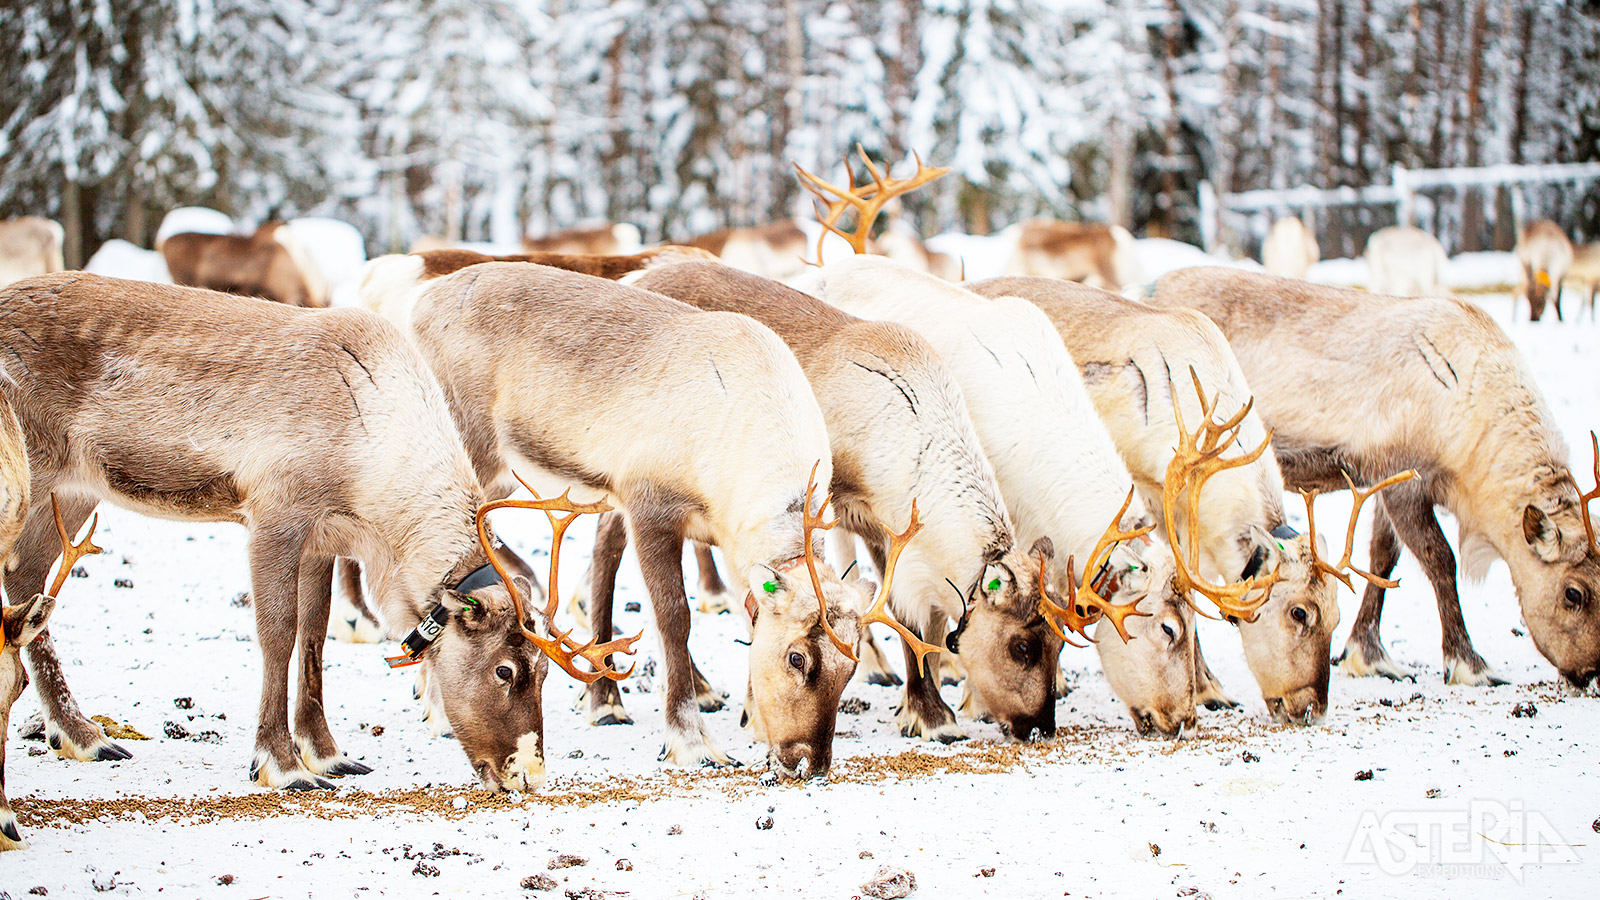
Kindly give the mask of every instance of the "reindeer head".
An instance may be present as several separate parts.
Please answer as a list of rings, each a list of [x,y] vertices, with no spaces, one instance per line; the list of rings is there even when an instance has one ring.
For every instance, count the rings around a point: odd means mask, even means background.
[[[984,567],[977,582],[963,595],[963,616],[945,645],[956,652],[966,673],[966,712],[989,715],[1009,738],[1026,741],[1051,738],[1055,732],[1055,683],[1062,641],[1057,625],[1049,618],[1051,609],[1059,609],[1050,601],[1048,569],[1055,556],[1051,539],[1041,536],[1026,555],[1012,547]]]
[[[1542,480],[1542,496],[1523,508],[1522,533],[1530,553],[1519,559],[1517,554],[1507,555],[1529,633],[1541,653],[1554,664],[1568,683],[1581,691],[1600,686],[1600,548],[1587,504],[1600,495],[1600,440],[1591,432],[1596,487],[1585,493],[1577,493],[1575,479],[1563,472]]]
[[[1239,581],[1225,585],[1211,585],[1199,576],[1200,500],[1204,483],[1218,472],[1253,464],[1272,442],[1270,432],[1254,450],[1226,459],[1221,455],[1237,442],[1240,427],[1253,405],[1253,398],[1224,423],[1213,420],[1217,397],[1208,401],[1192,367],[1191,374],[1204,418],[1196,432],[1188,432],[1175,396],[1174,411],[1180,442],[1168,469],[1163,487],[1164,520],[1169,540],[1176,551],[1177,580],[1187,598],[1192,590],[1211,600],[1225,619],[1238,625],[1246,657],[1272,719],[1280,723],[1311,724],[1321,721],[1327,712],[1331,639],[1339,618],[1335,582],[1353,586],[1346,569],[1387,588],[1397,584],[1351,566],[1355,526],[1364,501],[1389,486],[1416,476],[1409,470],[1361,491],[1346,477],[1354,499],[1342,559],[1336,566],[1326,563],[1318,553],[1313,504],[1317,492],[1303,493],[1309,521],[1307,534],[1256,534],[1257,545]],[[1177,534],[1179,496],[1186,500],[1186,536]]]
[[[35,639],[45,628],[56,603],[59,592],[76,562],[81,556],[102,552],[91,540],[97,523],[97,514],[83,540],[74,544],[66,532],[55,496],[51,496],[55,520],[63,551],[56,575],[48,592],[34,595],[25,602],[0,608],[0,851],[24,848],[22,840],[4,791],[4,764],[3,743],[8,732],[10,708],[30,682],[20,655],[23,647]]]
[[[575,504],[565,495],[549,500],[499,500],[482,505],[476,515],[479,542],[501,583],[462,590],[440,589],[434,611],[423,623],[437,636],[421,655],[428,679],[437,681],[448,721],[484,786],[491,790],[532,790],[541,785],[545,777],[542,690],[549,659],[586,684],[602,678],[623,679],[632,671],[619,672],[606,662],[613,652],[629,652],[639,637],[603,642],[593,639],[581,645],[551,624],[558,597],[558,568],[563,533],[577,515],[608,511],[606,503]],[[547,608],[528,607],[522,599],[534,592],[528,580],[509,576],[495,551],[487,520],[488,513],[506,507],[540,509],[550,519],[553,535]]]
[[[919,661],[939,648],[920,641],[886,611],[898,555],[921,527],[913,501],[910,525],[900,534],[890,531],[890,545],[883,586],[873,596],[873,584],[855,575],[842,581],[827,564],[815,558],[820,532],[836,526],[839,520],[825,521],[828,497],[813,511],[816,466],[804,497],[802,556],[775,567],[756,565],[746,574],[750,590],[745,606],[752,616],[749,693],[745,723],[751,726],[757,739],[769,743],[769,760],[775,771],[791,778],[821,775],[830,767],[833,733],[839,699],[859,660],[854,649],[870,623],[888,624],[919,653]]]

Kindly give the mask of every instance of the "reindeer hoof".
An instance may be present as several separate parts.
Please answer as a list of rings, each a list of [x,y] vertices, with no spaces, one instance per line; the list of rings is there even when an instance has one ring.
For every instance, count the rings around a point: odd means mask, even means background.
[[[331,764],[322,773],[331,777],[338,777],[369,774],[374,770],[370,767],[357,761],[347,758],[343,758]]]
[[[1454,659],[1446,661],[1445,683],[1449,685],[1472,686],[1500,686],[1510,684],[1508,680],[1498,674],[1482,660],[1471,660]]]
[[[298,792],[316,790],[335,790],[335,786],[327,780],[318,776],[311,776],[294,779],[283,786],[282,790],[293,792]]]
[[[896,674],[892,672],[884,672],[878,671],[867,674],[866,680],[869,684],[881,686],[894,687],[903,685],[903,680]]]
[[[618,714],[606,713],[595,720],[593,724],[599,726],[622,725],[630,725],[634,723],[629,716],[625,713]]]
[[[108,741],[100,746],[96,752],[96,761],[117,761],[131,759],[133,755],[129,751],[117,744]]]
[[[723,710],[726,705],[723,698],[714,694],[709,695],[703,695],[697,698],[697,704],[700,711],[707,713],[717,712]]]

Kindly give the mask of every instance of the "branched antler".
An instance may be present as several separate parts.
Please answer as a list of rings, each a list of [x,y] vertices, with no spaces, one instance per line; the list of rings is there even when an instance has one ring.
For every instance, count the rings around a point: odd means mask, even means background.
[[[1271,586],[1280,579],[1276,571],[1228,585],[1211,585],[1199,575],[1200,520],[1198,507],[1203,484],[1219,472],[1252,464],[1264,453],[1273,438],[1270,431],[1256,449],[1237,457],[1223,458],[1221,454],[1236,442],[1243,423],[1253,406],[1253,397],[1226,421],[1217,422],[1212,419],[1221,394],[1207,401],[1196,371],[1189,367],[1202,415],[1203,422],[1194,433],[1188,432],[1174,388],[1172,392],[1174,414],[1179,433],[1179,444],[1167,471],[1163,489],[1164,526],[1173,550],[1180,592],[1198,614],[1211,616],[1194,604],[1190,591],[1206,596],[1225,617],[1254,622],[1256,610],[1267,600]],[[1176,514],[1178,497],[1186,492],[1186,542],[1178,539]],[[1254,600],[1247,599],[1252,593],[1260,593]]]
[[[519,476],[514,476],[535,497],[533,501],[506,499],[485,503],[477,511],[476,524],[480,542],[511,597],[519,627],[525,638],[538,647],[553,661],[576,679],[587,684],[606,678],[619,682],[632,674],[633,666],[621,673],[605,661],[613,653],[633,654],[632,646],[644,635],[601,642],[597,635],[581,645],[571,638],[571,633],[556,629],[554,618],[559,602],[558,573],[560,552],[564,533],[573,521],[581,514],[607,512],[612,508],[603,501],[580,505],[569,499],[570,489],[554,499],[543,499]],[[545,615],[552,635],[547,638],[528,628],[524,601],[509,574],[500,562],[487,529],[487,517],[490,512],[504,508],[538,509],[544,512],[552,527],[552,543]],[[588,662],[591,668],[586,670],[576,663],[579,658]]]
[[[1352,563],[1355,530],[1361,509],[1366,500],[1388,487],[1417,477],[1415,470],[1407,470],[1391,476],[1366,489],[1357,489],[1348,472],[1342,472],[1353,498],[1345,540],[1343,556],[1338,564],[1332,565],[1321,559],[1316,550],[1316,531],[1314,517],[1314,500],[1319,494],[1318,490],[1307,491],[1299,490],[1307,508],[1309,542],[1314,570],[1333,576],[1353,591],[1353,584],[1345,569],[1360,576],[1373,585],[1388,589],[1398,587],[1398,581],[1380,577],[1355,567]]]
[[[846,240],[857,254],[865,254],[867,241],[872,225],[888,201],[933,181],[949,172],[947,167],[927,167],[914,151],[913,156],[917,166],[917,173],[909,179],[891,179],[887,171],[881,172],[858,142],[857,151],[873,180],[871,184],[857,186],[846,158],[847,187],[842,189],[808,172],[795,163],[802,186],[818,197],[821,207],[818,218],[825,232],[818,238],[817,259],[821,262],[823,242],[830,231]],[[856,227],[850,232],[843,231],[838,224],[846,211],[856,210]]]
[[[1597,486],[1589,492],[1580,494],[1580,514],[1592,554],[1600,555],[1600,543],[1597,543],[1593,527],[1588,510],[1588,504],[1590,500],[1600,497],[1600,441],[1595,432],[1591,430],[1591,441],[1594,454],[1594,478]]]
[[[1154,530],[1154,524],[1124,532],[1120,524],[1133,499],[1133,487],[1087,559],[1082,584],[1072,575],[1073,559],[1069,557],[1069,580],[1073,591],[1070,606],[1063,608],[1042,597],[1041,610],[1045,612],[1047,623],[1052,616],[1062,619],[1066,627],[1091,640],[1086,630],[1103,616],[1110,620],[1124,643],[1130,639],[1124,621],[1131,616],[1147,616],[1151,614],[1137,610],[1137,600],[1126,604],[1113,604],[1100,594],[1095,574],[1107,564],[1115,547],[1123,541],[1142,538]]]
[[[52,491],[51,500],[55,525],[62,548],[62,553],[59,567],[48,592],[49,596],[59,598],[59,592],[77,561],[84,556],[101,553],[103,549],[93,544],[92,539],[98,523],[98,513],[95,512],[86,535],[80,542],[74,544],[65,527],[56,495]]]

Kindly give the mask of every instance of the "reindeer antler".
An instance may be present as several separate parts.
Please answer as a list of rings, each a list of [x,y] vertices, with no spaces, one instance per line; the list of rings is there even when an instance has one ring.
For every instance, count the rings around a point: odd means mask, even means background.
[[[895,631],[917,655],[919,672],[924,671],[924,659],[928,653],[940,651],[940,647],[922,641],[895,619],[886,608],[898,559],[904,548],[921,528],[915,500],[912,501],[911,522],[904,532],[897,534],[884,527],[890,538],[890,545],[880,588],[871,605],[858,621],[863,631],[872,623],[885,624]],[[819,618],[825,632],[839,651],[853,661],[859,661],[854,647],[836,634],[828,623],[826,600],[816,568],[812,537],[814,531],[832,529],[840,520],[825,521],[824,516],[832,495],[826,496],[814,515],[811,511],[811,502],[816,488],[815,473],[820,465],[819,460],[812,468],[805,496],[803,518],[804,557],[819,606]]]
[[[1202,594],[1214,603],[1223,616],[1254,622],[1256,610],[1266,601],[1270,587],[1280,579],[1277,571],[1228,585],[1212,585],[1199,576],[1199,499],[1204,483],[1219,472],[1252,464],[1264,453],[1272,438],[1271,431],[1255,449],[1240,456],[1225,459],[1220,455],[1237,441],[1242,424],[1253,406],[1253,397],[1234,415],[1221,423],[1212,419],[1221,394],[1207,401],[1197,374],[1191,365],[1190,372],[1204,421],[1193,434],[1187,431],[1175,390],[1172,397],[1174,414],[1179,433],[1179,446],[1168,468],[1163,489],[1164,526],[1173,550],[1180,592],[1198,614],[1211,616],[1194,604],[1189,591]],[[1175,517],[1178,496],[1186,491],[1187,541],[1179,541]],[[1245,599],[1253,592],[1261,592],[1253,602]]]
[[[1136,609],[1137,601],[1125,604],[1112,604],[1098,593],[1095,574],[1107,563],[1116,546],[1123,541],[1140,538],[1154,530],[1154,524],[1129,531],[1122,530],[1120,523],[1133,499],[1134,490],[1131,486],[1128,495],[1104,533],[1098,540],[1086,561],[1081,585],[1072,573],[1074,560],[1069,557],[1069,579],[1073,592],[1070,607],[1064,608],[1041,598],[1041,607],[1046,613],[1047,624],[1052,615],[1061,618],[1068,628],[1091,640],[1086,630],[1103,616],[1109,619],[1124,642],[1131,639],[1125,627],[1125,620],[1131,616],[1147,616],[1151,614]]]
[[[1354,499],[1348,523],[1343,555],[1339,563],[1333,566],[1321,559],[1316,550],[1316,533],[1313,504],[1320,492],[1315,489],[1311,491],[1299,490],[1307,508],[1309,543],[1314,569],[1332,576],[1354,592],[1352,580],[1343,570],[1347,569],[1372,584],[1386,589],[1398,587],[1398,581],[1380,577],[1357,568],[1351,563],[1355,531],[1360,511],[1366,500],[1388,487],[1417,477],[1416,470],[1407,470],[1391,476],[1366,489],[1358,489],[1347,471],[1341,472]]]
[[[1065,607],[1055,604],[1050,595],[1047,572],[1048,564],[1046,557],[1041,553],[1038,560],[1037,585],[1039,596],[1039,609],[1045,623],[1063,642],[1080,649],[1088,645],[1076,643],[1067,636],[1067,631],[1078,631],[1081,635],[1089,623],[1079,617],[1072,605]],[[1075,557],[1069,555],[1066,568],[1070,594],[1076,596],[1079,587],[1075,574]]]
[[[553,661],[576,679],[587,684],[606,678],[619,682],[632,674],[633,667],[622,673],[606,663],[606,657],[614,653],[634,654],[632,647],[643,635],[601,642],[596,634],[585,644],[577,644],[567,633],[555,628],[554,617],[559,604],[558,569],[563,534],[574,520],[581,514],[607,512],[612,508],[602,500],[588,504],[577,504],[569,499],[570,489],[554,499],[541,499],[532,487],[513,473],[515,478],[536,497],[533,501],[506,499],[485,503],[478,509],[475,519],[480,542],[511,597],[519,627],[525,638],[538,647]],[[500,563],[487,530],[487,517],[490,512],[503,508],[537,509],[544,512],[551,525],[553,533],[546,607],[544,611],[552,636],[548,639],[527,627],[524,602],[510,575]],[[593,669],[583,669],[575,663],[578,658],[587,661]]]
[[[49,596],[59,598],[59,592],[77,561],[84,556],[102,553],[103,549],[93,544],[92,539],[98,523],[98,512],[94,513],[87,535],[79,542],[74,544],[65,527],[56,494],[52,491],[51,499],[55,525],[62,548],[62,553],[59,567],[48,592]]]
[[[1600,441],[1595,432],[1591,430],[1591,441],[1594,453],[1594,476],[1597,486],[1589,492],[1580,494],[1580,514],[1589,544],[1593,553],[1600,555],[1600,543],[1597,543],[1593,527],[1588,510],[1588,504],[1590,500],[1600,497]]]
[[[857,254],[866,254],[866,243],[872,225],[890,199],[909,192],[947,174],[948,168],[926,166],[917,153],[913,152],[918,172],[909,179],[891,179],[886,171],[881,173],[858,142],[857,151],[873,180],[872,184],[857,187],[846,157],[847,188],[841,189],[808,172],[795,163],[802,185],[818,197],[823,209],[818,218],[824,229],[824,234],[818,237],[817,258],[821,263],[823,241],[828,231],[846,240]],[[837,225],[845,212],[852,208],[856,211],[856,226],[852,232],[846,232]],[[834,195],[838,199],[830,199],[828,194]]]

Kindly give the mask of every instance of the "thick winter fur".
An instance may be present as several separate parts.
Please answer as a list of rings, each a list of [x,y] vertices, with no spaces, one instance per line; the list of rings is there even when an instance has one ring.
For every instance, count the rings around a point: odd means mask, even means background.
[[[1596,315],[1596,298],[1600,291],[1600,243],[1591,243],[1580,247],[1575,250],[1571,267],[1567,271],[1566,279],[1578,292],[1579,299],[1587,310],[1593,322]]]
[[[60,493],[66,527],[75,532],[101,499],[152,516],[183,520],[237,522],[248,527],[252,590],[265,671],[252,777],[271,786],[297,788],[325,785],[318,775],[367,771],[339,753],[322,712],[321,663],[335,555],[361,558],[395,637],[408,630],[439,601],[459,611],[463,598],[445,590],[487,561],[475,538],[473,515],[484,497],[437,384],[415,349],[387,324],[362,310],[301,310],[195,289],[64,273],[33,278],[0,291],[0,388],[16,409],[25,433],[31,470],[31,508],[5,582],[8,596],[28,596],[40,590],[58,548],[48,497]],[[518,737],[537,726],[536,694],[499,711],[491,699],[507,691],[489,683],[496,653],[481,634],[504,633],[514,620],[505,614],[485,619],[456,618],[428,658],[457,710],[490,716],[476,732],[506,740],[462,741],[474,766],[501,776]],[[53,748],[82,760],[126,758],[75,706],[47,635],[27,649]],[[300,657],[300,681],[291,742],[287,693],[290,654]],[[507,647],[520,671],[532,671],[539,657],[531,648]],[[474,630],[473,653],[459,652],[466,630]],[[503,587],[479,591],[485,610]],[[458,736],[473,723],[456,722]]]
[[[792,220],[782,220],[761,226],[744,228],[723,229],[697,236],[686,243],[714,253],[726,265],[769,278],[783,280],[794,276],[803,270],[811,252],[805,233]]]
[[[973,611],[959,645],[960,657],[979,700],[1006,732],[1020,737],[1054,734],[1054,661],[1061,646],[1038,613],[1037,560],[1016,544],[1012,523],[954,377],[933,348],[913,330],[888,322],[865,321],[779,283],[713,263],[685,263],[648,272],[637,285],[708,310],[745,313],[773,329],[796,353],[823,413],[832,447],[834,504],[846,528],[865,539],[881,572],[886,546],[879,522],[902,528],[915,499],[924,527],[899,558],[891,603],[897,618],[931,641],[937,642],[970,604]],[[909,655],[907,692],[899,720],[904,734],[945,741],[960,737],[953,712],[939,699],[937,653],[923,675]],[[996,577],[1003,583],[991,592],[986,585]]]
[[[60,225],[49,219],[27,216],[0,222],[0,287],[31,276],[62,271],[65,267],[63,255],[64,231]]]
[[[1553,305],[1558,321],[1562,319],[1561,297],[1563,281],[1574,260],[1572,244],[1560,226],[1546,218],[1526,223],[1520,231],[1515,251],[1520,265],[1518,295],[1527,299],[1532,321],[1540,320],[1548,303]]]
[[[11,707],[28,684],[28,677],[21,659],[21,648],[43,629],[54,604],[53,599],[38,594],[25,603],[15,603],[0,610],[0,629],[4,630],[0,644],[0,851],[20,849],[24,846],[5,792],[4,767],[5,744],[9,735],[9,715]],[[27,455],[22,429],[8,401],[0,397],[0,561],[8,559],[12,548],[23,527],[29,506],[30,478]]]
[[[637,226],[625,223],[610,225],[571,229],[536,237],[528,236],[523,238],[523,250],[528,253],[585,254],[619,255],[636,253],[640,250],[642,236]]]
[[[1523,360],[1505,334],[1476,305],[1452,299],[1409,302],[1224,269],[1199,268],[1170,273],[1155,284],[1153,305],[1194,307],[1209,316],[1226,335],[1255,395],[1262,420],[1275,431],[1274,445],[1288,484],[1334,491],[1344,486],[1341,469],[1363,484],[1411,467],[1422,477],[1384,491],[1369,562],[1372,572],[1387,577],[1396,562],[1400,543],[1416,553],[1434,586],[1440,608],[1446,669],[1452,682],[1489,683],[1496,677],[1470,645],[1456,592],[1455,557],[1434,516],[1433,506],[1443,506],[1458,518],[1462,557],[1481,566],[1496,556],[1506,561],[1531,635],[1542,653],[1574,684],[1586,685],[1600,668],[1600,562],[1586,541],[1567,447]],[[1358,673],[1404,674],[1389,660],[1377,636],[1384,591],[1369,585],[1345,652],[1345,665]]]
[[[1250,400],[1250,389],[1223,335],[1209,319],[1195,311],[1151,308],[1093,288],[1043,278],[998,278],[968,286],[983,296],[1018,296],[1033,302],[1051,318],[1083,376],[1085,386],[1153,516],[1162,517],[1163,483],[1180,436],[1172,405],[1175,395],[1191,434],[1203,421],[1190,370],[1197,374],[1210,402],[1215,397],[1218,418],[1226,418]],[[1225,583],[1241,580],[1254,560],[1253,575],[1278,571],[1281,577],[1254,622],[1238,624],[1248,660],[1270,712],[1290,722],[1317,721],[1326,713],[1329,649],[1339,617],[1335,581],[1312,568],[1310,536],[1276,539],[1270,532],[1285,523],[1283,478],[1271,447],[1253,465],[1220,471],[1205,484],[1200,500],[1199,561],[1202,576]],[[1235,456],[1257,447],[1267,436],[1259,416],[1252,411],[1243,421]],[[1201,689],[1216,703],[1228,703],[1197,657]],[[1180,501],[1176,532],[1187,535],[1189,524]]]
[[[1390,226],[1378,230],[1369,237],[1364,253],[1370,276],[1369,290],[1375,293],[1403,296],[1439,297],[1445,295],[1443,284],[1446,255],[1440,242],[1432,235],[1418,228],[1407,226]]]
[[[1311,266],[1320,260],[1320,251],[1314,234],[1304,221],[1297,217],[1289,217],[1275,221],[1262,246],[1262,262],[1268,273],[1278,276],[1303,279]]]
[[[1114,291],[1140,280],[1139,267],[1133,238],[1123,227],[1086,223],[1073,223],[1036,219],[1013,226],[1017,236],[1016,249],[1006,268],[1006,274],[1049,277],[1082,283]]]
[[[1053,542],[1057,563],[1050,568],[1057,594],[1068,590],[1066,558],[1071,555],[1080,569],[1128,494],[1133,482],[1086,392],[1077,369],[1050,320],[1035,305],[1017,297],[986,299],[928,274],[917,273],[881,257],[860,256],[808,273],[798,286],[851,313],[898,322],[918,332],[939,352],[957,379],[978,436],[994,469],[1022,547],[1046,536]],[[1111,556],[1120,584],[1113,601],[1126,604],[1143,595],[1151,611],[1174,593],[1172,560],[1165,544],[1124,543]],[[1158,710],[1171,732],[1194,719],[1193,650],[1181,660],[1161,660],[1172,669],[1154,682],[1164,686],[1158,696],[1121,698],[1133,709]],[[1125,527],[1154,521],[1136,496],[1122,522]],[[1134,618],[1129,629],[1138,634],[1152,623],[1152,618]],[[1124,654],[1117,662],[1134,665],[1139,654]],[[1155,650],[1154,640],[1139,645]],[[1156,665],[1153,657],[1137,664]]]
[[[412,321],[415,339],[443,386],[481,478],[490,486],[510,485],[513,468],[543,492],[570,489],[579,502],[604,496],[624,510],[661,632],[666,670],[666,757],[680,764],[719,764],[728,761],[702,725],[688,648],[689,614],[681,571],[682,545],[686,537],[719,544],[730,564],[738,597],[754,578],[775,583],[775,592],[759,591],[751,659],[780,655],[775,635],[803,664],[766,683],[751,672],[755,705],[804,705],[807,734],[773,738],[797,756],[779,760],[785,768],[825,769],[836,707],[815,704],[813,683],[849,680],[852,665],[823,637],[809,580],[788,564],[802,554],[802,502],[812,465],[822,486],[833,480],[825,421],[796,358],[774,333],[744,315],[704,312],[654,293],[562,270],[516,263],[487,263],[429,282],[417,302]],[[840,580],[822,564],[824,594],[841,630],[852,637],[866,589]],[[596,606],[593,628],[609,633],[608,607]]]
[[[183,233],[168,236],[159,247],[174,283],[278,301],[291,306],[324,307],[328,305],[327,289],[316,267],[283,223],[268,222],[250,236]]]

